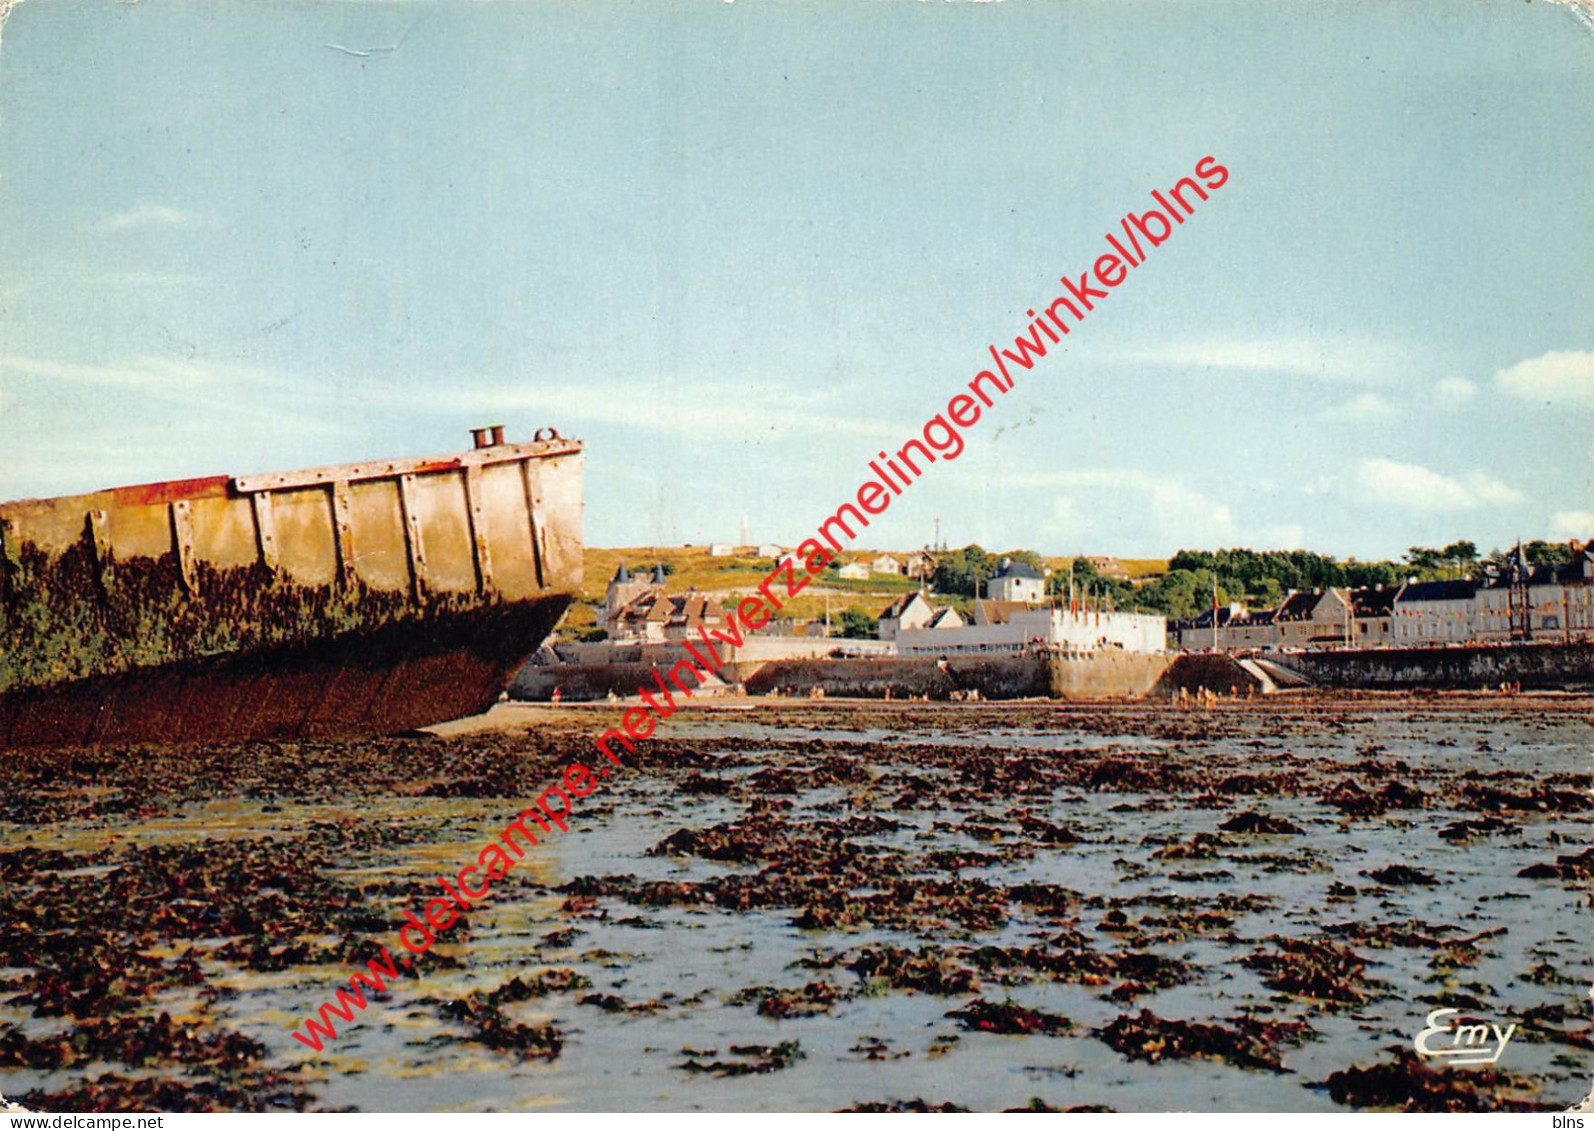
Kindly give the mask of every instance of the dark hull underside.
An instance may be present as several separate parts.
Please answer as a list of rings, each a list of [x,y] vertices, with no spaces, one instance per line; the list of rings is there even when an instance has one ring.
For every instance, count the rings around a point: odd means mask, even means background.
[[[0,696],[0,747],[173,742],[231,742],[257,739],[353,737],[395,733],[478,713],[496,701],[522,663],[550,633],[570,601],[568,594],[445,612],[315,642],[171,663],[38,688],[18,688]]]

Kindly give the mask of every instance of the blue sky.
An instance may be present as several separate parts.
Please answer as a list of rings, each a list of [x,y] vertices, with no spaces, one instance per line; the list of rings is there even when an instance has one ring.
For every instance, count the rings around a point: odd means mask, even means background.
[[[588,441],[587,540],[617,546],[733,539],[744,516],[754,539],[796,542],[858,487],[876,450],[906,440],[1056,288],[1059,274],[1086,270],[1119,217],[1215,154],[1233,179],[969,434],[969,451],[918,481],[860,541],[899,549],[925,543],[937,518],[949,543],[1142,556],[1216,545],[1303,547],[1366,558],[1396,555],[1412,543],[1594,535],[1594,224],[1594,38],[1569,7],[1540,3],[1187,3],[653,2],[339,3],[28,0],[12,9],[0,43],[0,499],[131,482],[453,450],[474,424],[504,422],[513,438],[546,424]]]

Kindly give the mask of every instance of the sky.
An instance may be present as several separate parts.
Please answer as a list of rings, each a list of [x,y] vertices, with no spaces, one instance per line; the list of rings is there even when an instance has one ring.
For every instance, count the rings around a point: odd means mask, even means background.
[[[668,545],[751,539],[795,544],[859,488],[878,449],[902,445],[1049,301],[1106,249],[1102,235],[1212,154],[1232,175],[1172,237],[969,431],[963,456],[934,466],[861,535],[859,545],[907,550],[931,540],[1058,553],[1165,556],[1180,548],[1303,548],[1372,560],[1465,537],[1488,549],[1520,538],[1594,538],[1594,34],[1574,6],[1513,0],[1419,3],[740,0],[401,2],[26,0],[11,9],[0,39],[0,499],[461,449],[472,426],[502,422],[513,440],[546,425],[586,441],[586,536],[591,545]]]

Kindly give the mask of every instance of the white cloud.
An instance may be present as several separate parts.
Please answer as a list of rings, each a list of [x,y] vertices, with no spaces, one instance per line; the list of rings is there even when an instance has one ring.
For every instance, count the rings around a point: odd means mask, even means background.
[[[878,420],[801,410],[801,405],[829,399],[818,394],[800,398],[796,411],[768,412],[745,384],[684,385],[680,394],[661,387],[651,391],[586,384],[473,383],[463,380],[439,386],[435,403],[397,386],[363,388],[359,398],[361,405],[403,412],[425,412],[428,405],[453,412],[468,410],[492,416],[518,414],[534,420],[597,422],[692,440],[730,436],[756,442],[793,434],[851,435],[889,444],[913,433],[912,428]],[[54,386],[86,386],[199,410],[234,404],[275,406],[304,415],[327,411],[344,401],[338,382],[247,366],[146,357],[108,364],[86,364],[0,354],[0,385],[21,376],[47,380]]]
[[[1380,383],[1414,367],[1418,360],[1411,349],[1401,345],[1382,341],[1285,337],[1249,339],[1194,339],[1159,344],[1103,347],[1098,356],[1105,360],[1193,369],[1216,369],[1319,378],[1360,383]]]
[[[1368,392],[1360,394],[1346,401],[1325,410],[1321,413],[1323,419],[1332,421],[1353,422],[1365,422],[1391,418],[1394,414],[1394,409],[1383,397],[1375,393]]]
[[[1255,547],[1282,550],[1289,550],[1306,548],[1306,532],[1304,526],[1294,523],[1263,527]]]
[[[1525,495],[1486,473],[1473,471],[1456,479],[1420,466],[1379,458],[1362,460],[1356,470],[1356,486],[1366,495],[1381,501],[1421,511],[1445,511],[1466,510],[1493,505],[1517,505],[1527,501]]]
[[[103,365],[73,363],[15,355],[0,355],[0,375],[9,373],[47,379],[58,384],[97,386],[141,393],[158,398],[186,403],[223,396],[236,396],[241,389],[254,389],[300,397],[334,398],[336,391],[327,382],[303,378],[295,375],[244,366],[193,363],[158,357],[138,357],[125,362]]]
[[[177,227],[193,227],[202,223],[202,218],[197,214],[162,205],[141,204],[108,217],[101,225],[104,230],[117,231],[140,227],[160,226]]]
[[[1124,517],[1132,516],[1151,525],[1164,539],[1222,539],[1232,535],[1236,527],[1230,508],[1175,478],[1134,469],[1118,468],[1094,468],[1047,472],[1001,472],[1000,480],[1003,488],[1042,488],[1060,492],[1053,498],[1052,511],[1053,525],[1067,530],[1079,524],[1083,515]],[[1086,497],[1083,506],[1074,496]]]
[[[1551,351],[1536,358],[1522,361],[1496,373],[1494,380],[1503,391],[1523,399],[1538,400],[1551,404],[1594,406],[1594,351]]]
[[[1471,381],[1460,378],[1451,377],[1440,380],[1434,387],[1434,393],[1437,401],[1442,405],[1449,407],[1456,407],[1468,403],[1476,396],[1477,386]]]
[[[1557,537],[1585,539],[1594,538],[1594,511],[1586,510],[1557,511],[1552,517]]]
[[[688,386],[689,396],[581,384],[556,386],[541,384],[534,387],[449,387],[447,405],[452,410],[478,403],[489,413],[535,415],[540,412],[549,419],[590,421],[699,440],[728,436],[755,442],[794,433],[859,436],[886,443],[899,440],[913,430],[872,419],[841,417],[798,411],[769,412],[745,386]]]

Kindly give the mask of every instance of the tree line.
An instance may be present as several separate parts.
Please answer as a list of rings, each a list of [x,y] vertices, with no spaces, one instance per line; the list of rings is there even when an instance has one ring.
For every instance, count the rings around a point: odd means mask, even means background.
[[[1396,587],[1408,579],[1439,580],[1481,577],[1489,568],[1503,566],[1510,554],[1497,549],[1483,556],[1474,542],[1460,540],[1441,547],[1411,546],[1399,561],[1343,560],[1306,550],[1180,550],[1171,558],[1165,574],[1138,585],[1100,574],[1086,557],[1074,558],[1070,567],[1053,571],[1047,579],[1048,594],[1066,594],[1072,581],[1074,595],[1094,607],[1160,614],[1172,618],[1188,618],[1212,607],[1215,589],[1218,603],[1242,602],[1253,608],[1275,607],[1293,589]],[[938,555],[930,582],[937,593],[969,599],[985,596],[985,584],[999,569],[1003,558],[1026,562],[1045,575],[1044,560],[1032,550],[1016,550],[994,555],[975,544]],[[1563,564],[1571,559],[1568,545],[1537,540],[1523,544],[1524,555],[1531,564]]]

